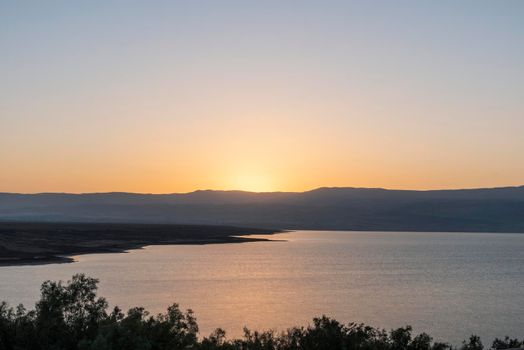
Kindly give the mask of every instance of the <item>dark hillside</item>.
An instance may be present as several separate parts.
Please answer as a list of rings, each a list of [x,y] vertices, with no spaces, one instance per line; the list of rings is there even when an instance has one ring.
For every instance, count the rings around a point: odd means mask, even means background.
[[[415,191],[358,188],[324,188],[298,193],[287,192],[259,193],[236,191],[200,191],[184,194],[166,194],[162,195],[119,193],[71,194],[0,194],[0,220],[11,221],[44,221],[158,223],[226,225],[295,229],[384,230],[454,231],[524,232],[524,187],[508,187],[504,188],[455,190]]]

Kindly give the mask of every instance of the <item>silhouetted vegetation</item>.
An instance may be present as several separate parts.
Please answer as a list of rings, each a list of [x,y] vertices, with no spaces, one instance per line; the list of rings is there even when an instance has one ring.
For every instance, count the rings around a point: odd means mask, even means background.
[[[411,326],[396,329],[389,332],[361,324],[354,323],[344,324],[325,316],[313,319],[313,323],[307,327],[295,327],[283,332],[267,331],[261,332],[244,329],[244,336],[240,339],[227,340],[225,330],[217,329],[209,336],[199,340],[197,322],[191,310],[181,311],[177,304],[171,305],[164,314],[152,315],[142,308],[136,306],[124,314],[118,307],[108,313],[108,305],[105,299],[96,295],[98,280],[79,274],[66,283],[48,281],[43,283],[41,289],[41,297],[34,310],[28,311],[21,305],[13,309],[4,302],[0,304],[0,350],[70,350],[110,350],[131,349],[143,350],[185,349],[262,350],[336,349],[375,350],[450,350],[454,349],[450,344],[434,342],[428,334],[413,335]],[[516,339],[495,339],[493,346],[499,350],[524,346],[523,342]],[[478,336],[471,336],[458,350],[483,350],[484,347]]]

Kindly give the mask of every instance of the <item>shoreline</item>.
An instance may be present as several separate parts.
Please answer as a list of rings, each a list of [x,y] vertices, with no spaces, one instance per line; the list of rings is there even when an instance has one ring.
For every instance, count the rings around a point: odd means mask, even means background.
[[[142,224],[116,224],[56,223],[26,223],[14,222],[8,223],[2,222],[0,226],[0,267],[73,263],[76,255],[108,253],[122,253],[152,245],[195,245],[241,243],[273,240],[262,238],[249,238],[250,235],[270,235],[285,231],[275,229],[271,230],[263,229],[225,226],[188,225]]]

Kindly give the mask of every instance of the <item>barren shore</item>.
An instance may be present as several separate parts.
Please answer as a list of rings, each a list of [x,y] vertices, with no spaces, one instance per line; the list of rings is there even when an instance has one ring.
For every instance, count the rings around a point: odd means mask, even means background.
[[[0,266],[13,265],[44,264],[74,262],[71,256],[92,253],[105,253],[124,252],[131,249],[138,249],[148,245],[185,244],[206,244],[239,243],[266,240],[257,238],[236,237],[240,235],[271,234],[281,231],[262,229],[221,226],[150,224],[67,223],[0,222]]]

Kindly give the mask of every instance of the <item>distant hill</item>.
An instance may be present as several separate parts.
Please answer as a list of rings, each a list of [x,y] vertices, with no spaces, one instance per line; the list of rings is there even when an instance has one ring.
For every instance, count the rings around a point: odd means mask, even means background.
[[[127,222],[231,225],[288,229],[365,230],[454,231],[524,232],[524,186],[514,187],[480,189],[417,191],[364,188],[321,188],[305,192],[280,192],[258,193],[239,191],[199,191],[183,194],[160,194],[108,193],[73,194],[54,193],[24,194],[0,193],[0,220],[7,221]]]

